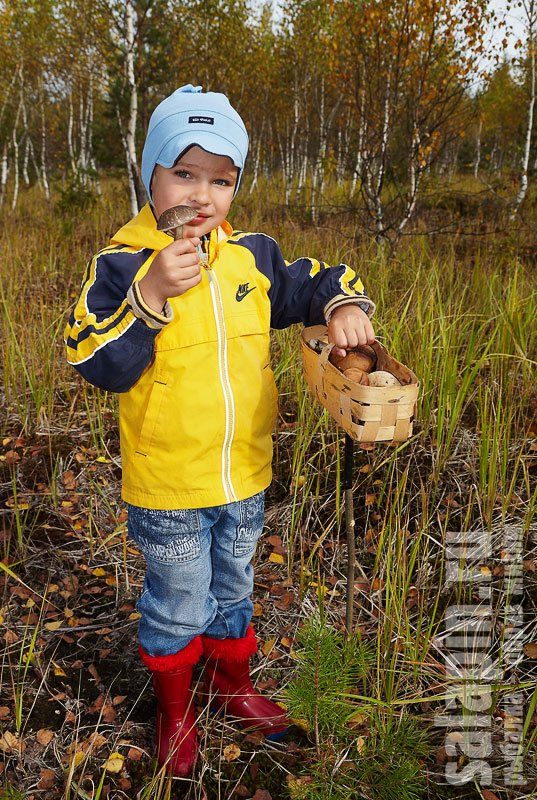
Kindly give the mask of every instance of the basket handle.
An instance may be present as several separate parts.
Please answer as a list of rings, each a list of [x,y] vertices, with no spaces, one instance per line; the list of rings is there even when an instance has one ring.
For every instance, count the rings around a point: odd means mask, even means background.
[[[320,354],[319,359],[319,368],[324,369],[331,353],[335,345],[333,342],[331,342],[324,345]]]

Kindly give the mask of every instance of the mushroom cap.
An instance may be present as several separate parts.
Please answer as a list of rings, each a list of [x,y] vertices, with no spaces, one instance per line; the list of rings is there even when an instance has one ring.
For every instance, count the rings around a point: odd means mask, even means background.
[[[178,205],[165,210],[159,217],[157,225],[157,230],[166,232],[170,230],[175,230],[176,228],[186,224],[192,220],[197,216],[197,212],[189,206],[185,205]]]
[[[393,374],[386,371],[376,371],[369,374],[369,382],[370,386],[380,386],[380,387],[400,385],[400,382]]]

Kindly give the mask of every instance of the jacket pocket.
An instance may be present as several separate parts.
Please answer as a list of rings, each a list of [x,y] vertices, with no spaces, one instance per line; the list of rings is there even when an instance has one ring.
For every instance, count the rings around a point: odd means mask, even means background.
[[[150,450],[159,418],[164,397],[167,387],[166,381],[161,377],[153,381],[147,406],[139,436],[137,446],[135,451],[137,455],[147,456]]]

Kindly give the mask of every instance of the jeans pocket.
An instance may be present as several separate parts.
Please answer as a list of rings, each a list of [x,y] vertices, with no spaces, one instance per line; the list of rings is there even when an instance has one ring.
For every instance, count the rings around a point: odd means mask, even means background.
[[[174,510],[159,510],[145,509],[129,505],[128,514],[128,528],[129,534],[137,543],[145,557],[157,562],[165,564],[181,563],[191,561],[199,557],[201,553],[200,534],[201,527],[198,511],[194,509]]]
[[[262,532],[264,520],[264,491],[239,502],[240,512],[240,521],[236,530],[236,536],[233,548],[234,556],[239,557],[248,556],[253,557],[256,544]]]

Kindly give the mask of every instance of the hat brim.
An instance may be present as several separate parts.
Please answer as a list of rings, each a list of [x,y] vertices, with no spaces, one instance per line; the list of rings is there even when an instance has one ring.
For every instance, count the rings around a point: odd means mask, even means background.
[[[226,156],[230,158],[235,166],[241,169],[243,165],[243,161],[242,156],[238,148],[231,142],[225,139],[220,135],[213,135],[204,131],[200,131],[190,130],[188,135],[184,134],[177,135],[171,138],[164,146],[161,150],[156,160],[157,163],[166,168],[171,168],[189,147],[196,145],[212,154],[220,156]]]

